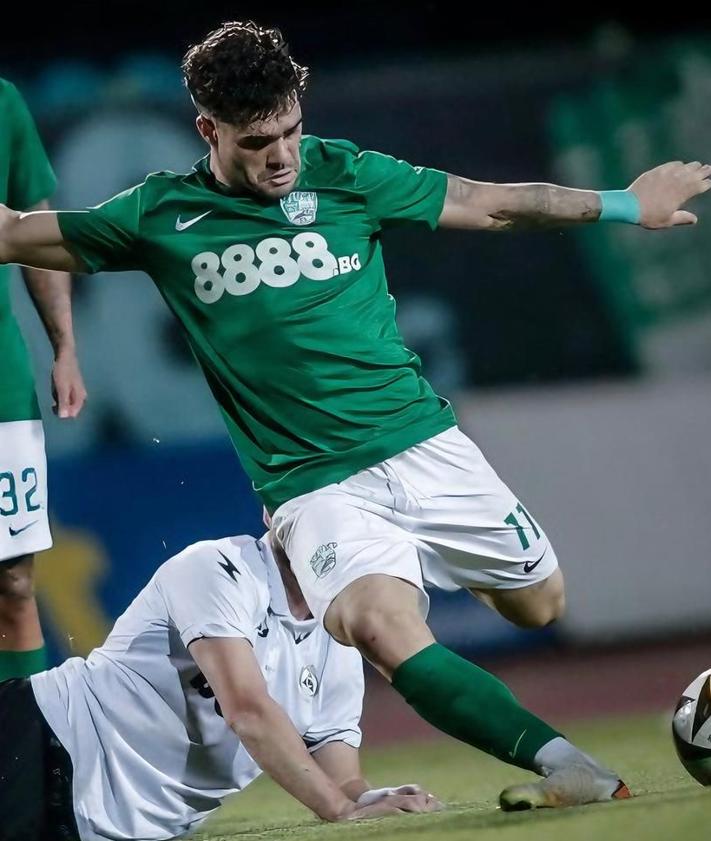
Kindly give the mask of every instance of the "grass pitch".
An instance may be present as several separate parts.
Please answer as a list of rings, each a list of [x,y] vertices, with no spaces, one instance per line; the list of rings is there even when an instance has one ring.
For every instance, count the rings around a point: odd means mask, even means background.
[[[528,773],[499,762],[451,740],[362,751],[366,777],[375,786],[417,782],[437,794],[449,806],[445,812],[432,815],[394,817],[352,824],[324,824],[311,817],[310,813],[266,778],[261,778],[222,809],[193,839],[204,841],[384,841],[570,841],[676,841],[683,837],[708,837],[711,825],[711,788],[705,790],[689,777],[676,759],[668,720],[661,716],[598,721],[572,725],[563,731],[579,746],[619,772],[636,795],[632,800],[560,810],[502,813],[497,807],[498,793],[507,785],[527,779]]]

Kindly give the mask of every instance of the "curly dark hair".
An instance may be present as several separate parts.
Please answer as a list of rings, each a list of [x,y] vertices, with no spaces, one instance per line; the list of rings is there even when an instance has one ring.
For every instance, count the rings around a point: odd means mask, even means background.
[[[263,28],[251,21],[242,22],[234,21],[225,23],[219,28],[209,33],[202,42],[190,48],[183,59],[182,68],[186,85],[197,107],[220,120],[241,127],[272,117],[291,107],[305,90],[309,69],[296,64],[290,56],[288,46],[279,30]]]

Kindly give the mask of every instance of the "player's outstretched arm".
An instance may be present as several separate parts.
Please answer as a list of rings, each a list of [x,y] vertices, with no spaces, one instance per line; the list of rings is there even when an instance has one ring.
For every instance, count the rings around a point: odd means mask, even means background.
[[[690,199],[711,189],[711,165],[704,165],[699,162],[685,163],[676,161],[663,164],[642,174],[625,190],[604,191],[600,192],[574,189],[550,184],[497,184],[474,181],[450,174],[443,211],[439,219],[439,226],[464,229],[481,229],[497,231],[536,226],[550,226],[601,221],[629,222],[652,230],[696,223],[698,217],[682,208]]]
[[[214,692],[223,716],[250,754],[264,771],[289,793],[325,820],[338,820],[345,816],[353,804],[315,763],[285,712],[270,696],[250,643],[242,638],[199,639],[190,644],[190,652]]]
[[[14,211],[0,204],[0,264],[15,263],[34,268],[70,272],[77,272],[85,270],[82,262],[71,250],[61,234],[56,212],[44,211],[25,213]]]
[[[190,644],[190,653],[214,692],[223,716],[255,761],[284,789],[324,820],[335,821],[372,817],[408,811],[425,811],[408,802],[409,808],[403,808],[400,798],[385,798],[371,805],[360,807],[345,794],[314,761],[285,711],[271,698],[251,646],[247,640],[236,638],[198,639]]]

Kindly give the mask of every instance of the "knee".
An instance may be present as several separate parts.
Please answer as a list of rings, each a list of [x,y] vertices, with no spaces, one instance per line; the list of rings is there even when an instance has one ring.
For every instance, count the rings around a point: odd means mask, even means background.
[[[34,599],[34,583],[33,564],[31,556],[26,556],[17,560],[0,565],[0,612],[4,613],[21,608],[24,603]]]
[[[344,630],[355,646],[362,649],[375,650],[381,647],[383,641],[389,638],[406,634],[408,629],[413,623],[420,624],[421,618],[411,610],[400,608],[387,608],[381,604],[364,607],[358,614],[345,617],[343,624]]]
[[[366,659],[388,678],[400,664],[423,648],[431,644],[434,639],[420,612],[417,591],[412,585],[384,576],[378,576],[376,581],[362,580],[351,585],[335,599],[327,611],[324,622],[326,628],[339,642],[357,648]]]
[[[563,616],[565,611],[565,594],[562,589],[558,592],[552,593],[544,599],[537,600],[520,610],[514,620],[517,625],[523,628],[538,629],[550,626]]]
[[[389,680],[400,665],[419,651],[433,643],[434,638],[418,611],[390,606],[373,606],[364,609],[362,613],[345,624],[344,628],[352,645],[357,648],[363,657],[368,661]]]

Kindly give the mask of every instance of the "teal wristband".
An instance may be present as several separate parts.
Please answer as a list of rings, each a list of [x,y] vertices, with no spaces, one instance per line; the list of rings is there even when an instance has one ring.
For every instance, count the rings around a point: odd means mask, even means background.
[[[641,213],[639,200],[636,194],[630,190],[610,190],[598,192],[601,200],[601,212],[598,221],[622,222],[633,224],[639,224]]]

